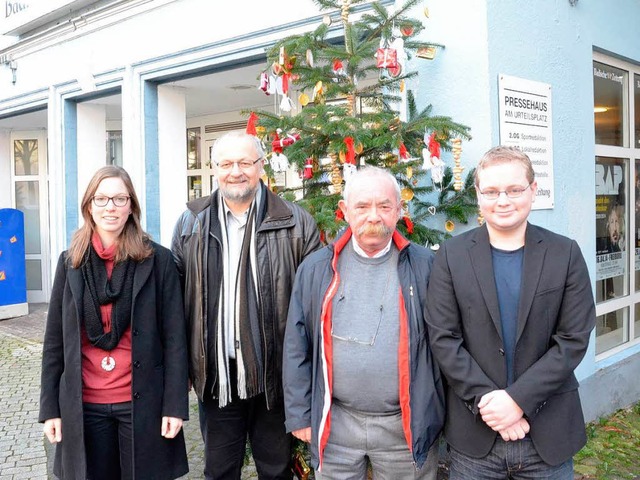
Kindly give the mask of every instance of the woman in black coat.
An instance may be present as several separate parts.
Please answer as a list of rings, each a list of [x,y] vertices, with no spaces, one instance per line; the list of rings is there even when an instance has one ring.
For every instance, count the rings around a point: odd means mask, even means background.
[[[189,472],[181,423],[188,418],[188,385],[186,335],[179,279],[169,250],[151,241],[140,225],[140,206],[129,175],[121,167],[107,166],[98,170],[87,187],[80,207],[85,224],[75,233],[68,251],[60,255],[51,296],[44,340],[39,420],[44,423],[44,431],[49,441],[57,444],[53,471],[61,480],[174,479]]]

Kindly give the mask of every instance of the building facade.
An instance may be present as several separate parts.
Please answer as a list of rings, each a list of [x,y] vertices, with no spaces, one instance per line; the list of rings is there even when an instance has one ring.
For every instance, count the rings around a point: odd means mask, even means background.
[[[66,248],[79,220],[78,206],[87,181],[98,167],[112,162],[129,170],[143,205],[144,228],[165,246],[186,200],[207,194],[216,186],[207,155],[214,140],[225,131],[245,128],[245,110],[278,108],[258,87],[259,74],[266,68],[265,49],[282,37],[312,30],[328,16],[337,32],[340,27],[339,12],[319,12],[311,0],[286,0],[278,3],[248,0],[225,6],[209,0],[5,0],[0,17],[0,208],[18,208],[24,212],[29,302],[47,302],[57,255]],[[431,103],[434,111],[471,127],[472,140],[463,143],[462,164],[471,169],[485,150],[499,143],[516,145],[528,152],[535,162],[540,189],[531,221],[578,240],[587,261],[597,302],[597,323],[588,353],[578,369],[586,415],[590,420],[640,399],[640,383],[634,380],[640,370],[640,198],[640,18],[638,1],[549,0],[541,3],[518,0],[427,0],[413,11],[425,24],[424,39],[444,46],[431,61],[414,57],[407,66],[420,74],[407,86],[415,92],[419,108]],[[297,181],[297,173],[289,170],[278,180],[286,184]],[[381,2],[393,8],[394,0]]]

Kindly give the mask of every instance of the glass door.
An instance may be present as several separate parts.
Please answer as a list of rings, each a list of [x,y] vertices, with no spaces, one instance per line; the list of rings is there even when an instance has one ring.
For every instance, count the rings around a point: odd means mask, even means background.
[[[13,132],[11,136],[12,187],[12,199],[13,207],[24,213],[27,290],[27,299],[29,303],[42,303],[48,301],[50,292],[49,253],[48,246],[49,242],[47,168],[46,131],[35,131],[31,132]]]
[[[187,155],[186,159],[187,175],[187,187],[188,195],[187,202],[203,196],[203,174],[206,169],[206,165],[203,165],[201,153],[201,131],[200,127],[187,128]],[[204,195],[207,194],[205,189]]]

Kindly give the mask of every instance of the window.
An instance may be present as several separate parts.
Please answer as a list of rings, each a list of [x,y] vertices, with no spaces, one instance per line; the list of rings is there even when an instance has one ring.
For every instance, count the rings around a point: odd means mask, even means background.
[[[202,186],[202,177],[201,142],[201,127],[187,128],[187,156],[186,160],[187,174],[187,181],[188,201],[199,198],[203,195]]]
[[[628,146],[627,123],[627,96],[628,72],[599,62],[594,62],[593,68],[594,82],[594,106],[595,122],[596,144],[622,146]]]
[[[107,136],[107,152],[106,165],[116,165],[122,167],[123,165],[123,139],[121,130],[111,130],[106,132]]]
[[[640,66],[617,60],[595,53],[593,62],[595,146],[596,156],[595,160],[596,262],[596,352],[599,358],[603,358],[639,342],[640,336]]]

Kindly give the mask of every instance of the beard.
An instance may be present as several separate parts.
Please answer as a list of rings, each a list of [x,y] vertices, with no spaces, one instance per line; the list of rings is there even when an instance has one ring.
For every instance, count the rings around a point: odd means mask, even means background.
[[[357,231],[358,236],[362,236],[364,235],[369,236],[373,236],[382,238],[391,237],[394,231],[394,227],[389,227],[381,223],[376,224],[366,224],[360,227]]]
[[[242,189],[225,187],[219,186],[220,193],[224,199],[233,202],[238,203],[242,203],[251,201],[255,195],[257,191],[258,187],[252,188],[248,186]]]

